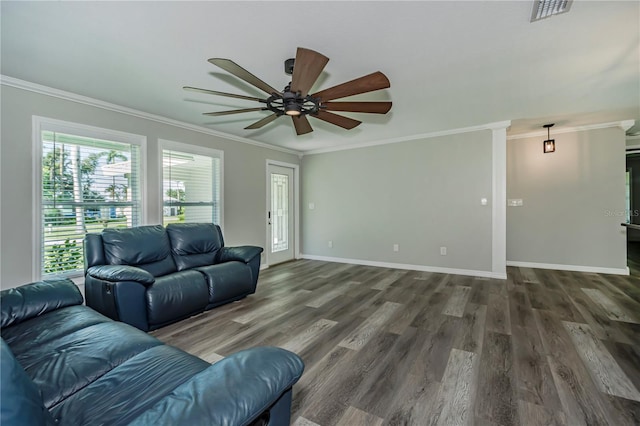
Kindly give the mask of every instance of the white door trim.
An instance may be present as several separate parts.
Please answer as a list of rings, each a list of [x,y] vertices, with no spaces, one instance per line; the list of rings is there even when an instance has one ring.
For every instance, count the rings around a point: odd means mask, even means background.
[[[299,165],[275,160],[267,159],[265,169],[265,200],[265,214],[264,219],[266,225],[268,219],[266,214],[271,208],[271,200],[266,196],[269,192],[270,185],[269,166],[272,165],[293,169],[294,181],[294,228],[294,259],[301,259],[300,248],[300,190]],[[269,267],[269,250],[271,237],[270,232],[270,227],[266,226],[265,241],[265,261],[265,267]]]

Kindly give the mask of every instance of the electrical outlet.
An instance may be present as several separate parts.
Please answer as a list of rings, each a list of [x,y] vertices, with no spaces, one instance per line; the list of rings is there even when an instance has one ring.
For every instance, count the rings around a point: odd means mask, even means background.
[[[443,247],[445,246],[441,247],[440,248],[440,255],[447,255],[447,247]]]
[[[399,250],[399,246],[398,244],[394,244],[393,246],[393,250],[394,252],[398,252]]]
[[[333,248],[333,241],[331,240],[328,241],[328,246],[329,248]]]

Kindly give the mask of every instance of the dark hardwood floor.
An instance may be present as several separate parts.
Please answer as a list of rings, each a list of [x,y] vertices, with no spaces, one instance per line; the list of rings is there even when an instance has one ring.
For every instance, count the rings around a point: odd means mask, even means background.
[[[499,280],[302,260],[261,271],[257,294],[154,332],[157,338],[213,362],[241,349],[262,345],[280,346],[296,352],[305,360],[306,371],[294,389],[292,419],[295,425],[571,425],[640,425],[640,278],[509,267],[507,280]]]

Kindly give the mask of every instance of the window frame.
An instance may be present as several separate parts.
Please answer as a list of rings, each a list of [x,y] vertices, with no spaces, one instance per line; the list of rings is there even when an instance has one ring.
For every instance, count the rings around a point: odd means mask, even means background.
[[[42,132],[49,131],[83,137],[107,140],[139,146],[140,160],[139,180],[140,192],[140,216],[141,224],[148,223],[146,204],[147,197],[146,170],[147,153],[146,145],[147,140],[146,136],[129,133],[77,123],[32,115],[32,148],[33,152],[32,165],[32,227],[32,280],[37,281],[43,278],[42,246],[41,242],[43,237],[42,220],[43,211],[42,206],[42,157],[43,153]],[[63,275],[69,278],[81,276],[82,274],[71,273]]]
[[[182,152],[187,154],[191,154],[219,158],[220,163],[219,170],[219,222],[218,224],[224,234],[224,152],[223,150],[195,145],[164,139],[158,139],[158,169],[159,197],[158,203],[160,223],[164,223],[164,215],[163,211],[164,207],[164,191],[163,182],[164,178],[163,163],[164,151],[167,150]]]

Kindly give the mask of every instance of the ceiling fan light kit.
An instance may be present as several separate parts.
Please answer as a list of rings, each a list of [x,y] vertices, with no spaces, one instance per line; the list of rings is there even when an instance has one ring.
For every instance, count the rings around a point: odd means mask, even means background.
[[[244,128],[246,129],[258,129],[284,115],[291,116],[297,136],[314,131],[308,122],[307,115],[346,129],[357,127],[362,122],[329,111],[338,111],[364,113],[385,114],[391,109],[392,103],[387,101],[329,102],[338,99],[391,87],[387,77],[379,71],[312,94],[308,93],[330,59],[315,51],[298,47],[295,59],[285,60],[285,73],[292,75],[291,83],[285,87],[283,91],[279,91],[229,59],[217,58],[208,59],[210,63],[223,69],[233,75],[267,93],[269,97],[261,98],[234,94],[187,86],[182,87],[186,90],[215,95],[260,102],[266,106],[208,113],[203,115],[218,116],[257,111],[271,111],[272,114]]]

